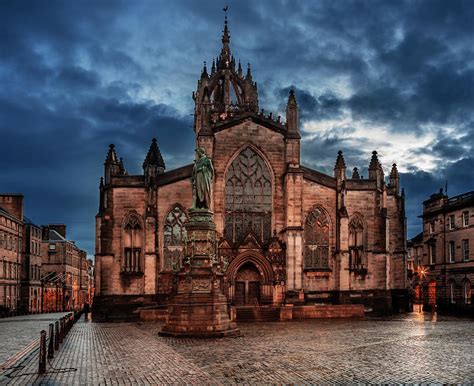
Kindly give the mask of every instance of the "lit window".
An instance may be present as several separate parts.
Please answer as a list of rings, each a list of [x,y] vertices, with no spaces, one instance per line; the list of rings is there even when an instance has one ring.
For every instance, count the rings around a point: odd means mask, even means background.
[[[56,250],[56,245],[54,244],[49,244],[49,250]]]
[[[464,227],[470,226],[469,225],[469,211],[464,211],[462,214],[462,222]]]
[[[455,243],[454,241],[450,241],[449,244],[449,259],[450,263],[451,263],[455,262]]]

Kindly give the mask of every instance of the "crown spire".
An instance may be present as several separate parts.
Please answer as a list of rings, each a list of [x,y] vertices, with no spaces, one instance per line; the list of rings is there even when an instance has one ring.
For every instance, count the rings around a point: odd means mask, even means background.
[[[220,61],[224,68],[229,66],[231,61],[230,45],[230,37],[227,18],[227,12],[229,7],[227,5],[223,8],[224,14],[225,12],[224,28],[222,38],[222,48],[220,56]]]

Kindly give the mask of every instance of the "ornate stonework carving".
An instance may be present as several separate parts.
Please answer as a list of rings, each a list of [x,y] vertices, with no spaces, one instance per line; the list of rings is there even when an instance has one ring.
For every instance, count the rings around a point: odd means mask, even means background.
[[[210,292],[211,288],[211,283],[210,279],[193,278],[192,281],[192,290],[193,292],[204,293]]]

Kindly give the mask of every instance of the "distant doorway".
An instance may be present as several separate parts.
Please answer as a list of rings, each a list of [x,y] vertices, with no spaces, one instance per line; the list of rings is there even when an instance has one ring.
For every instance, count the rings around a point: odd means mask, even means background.
[[[261,292],[261,277],[260,273],[256,267],[251,263],[247,263],[241,266],[236,276],[235,283],[235,303],[237,306],[254,305],[257,303],[260,303]]]

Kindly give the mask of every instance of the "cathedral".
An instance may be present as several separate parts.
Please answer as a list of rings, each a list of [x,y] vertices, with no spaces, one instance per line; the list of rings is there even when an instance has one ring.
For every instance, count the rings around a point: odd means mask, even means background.
[[[387,313],[404,310],[408,300],[406,286],[406,225],[403,190],[399,190],[399,174],[394,163],[387,182],[376,151],[371,154],[368,178],[362,178],[356,167],[349,176],[342,151],[335,155],[334,175],[328,175],[302,165],[300,158],[300,137],[297,97],[292,90],[288,96],[285,118],[265,113],[259,106],[257,86],[249,67],[244,71],[231,53],[229,30],[226,17],[220,53],[209,70],[205,64],[192,97],[195,103],[194,124],[196,148],[202,148],[214,165],[213,193],[211,204],[218,235],[217,252],[225,274],[221,282],[222,291],[232,306],[339,304],[363,304],[366,312]],[[192,164],[168,171],[155,138],[143,161],[143,175],[128,175],[114,145],[110,145],[100,186],[100,200],[96,223],[95,284],[95,310],[99,313],[119,312],[132,314],[142,306],[167,306],[176,290],[176,275],[185,257],[186,223],[193,200],[191,182]]]

